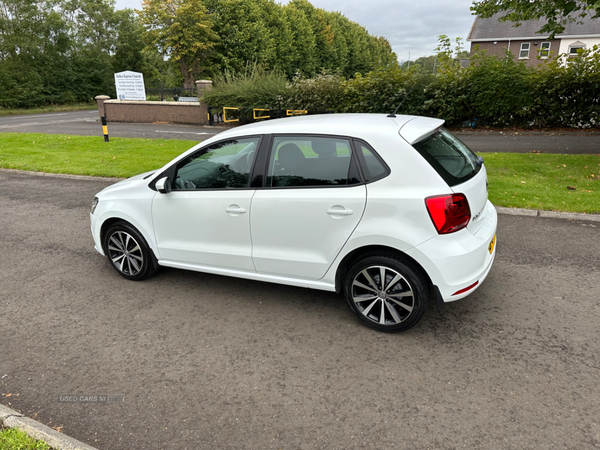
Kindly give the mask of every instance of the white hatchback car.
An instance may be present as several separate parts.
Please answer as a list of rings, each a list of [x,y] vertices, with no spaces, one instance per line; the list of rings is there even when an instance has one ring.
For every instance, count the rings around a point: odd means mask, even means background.
[[[402,331],[419,322],[430,297],[440,305],[469,295],[480,285],[490,271],[495,254],[497,214],[487,195],[487,177],[483,161],[443,127],[443,120],[421,117],[359,114],[305,116],[267,121],[227,130],[195,146],[160,169],[124,180],[97,193],[91,212],[91,227],[96,250],[106,256],[118,273],[129,280],[142,280],[164,266],[343,293],[351,309],[363,323],[382,332]]]

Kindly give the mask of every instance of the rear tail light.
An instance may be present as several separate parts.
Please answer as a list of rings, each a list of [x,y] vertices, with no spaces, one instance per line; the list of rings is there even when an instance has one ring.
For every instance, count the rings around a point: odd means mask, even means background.
[[[446,234],[455,232],[466,227],[470,220],[471,216],[469,204],[464,194],[452,194],[425,198],[426,206],[433,223],[439,234]]]

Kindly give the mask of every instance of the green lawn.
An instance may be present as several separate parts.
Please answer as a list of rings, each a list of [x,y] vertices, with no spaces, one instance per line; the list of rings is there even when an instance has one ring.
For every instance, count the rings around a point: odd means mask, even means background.
[[[29,114],[34,114],[54,112],[76,111],[85,110],[92,110],[97,109],[97,103],[81,103],[79,104],[67,105],[47,106],[30,108],[22,109],[9,109],[0,107],[0,116],[18,115]]]
[[[110,143],[104,143],[102,137],[9,133],[0,133],[0,168],[112,177],[127,177],[158,168],[198,142],[192,141],[153,139],[111,138]],[[507,153],[483,153],[488,174],[490,200],[498,206],[577,212],[600,213],[600,155],[511,154]]]
[[[109,177],[128,177],[158,168],[197,143],[197,141],[129,138],[111,138],[109,143],[105,143],[102,136],[97,137],[15,133],[0,133],[0,167],[5,168],[56,173],[91,175]]]
[[[482,153],[488,173],[489,183],[489,199],[496,205],[500,206],[574,212],[600,213],[600,155],[519,154],[503,153]]]
[[[29,437],[25,432],[12,428],[7,428],[5,429],[0,429],[0,450],[51,450],[51,448],[44,442]]]

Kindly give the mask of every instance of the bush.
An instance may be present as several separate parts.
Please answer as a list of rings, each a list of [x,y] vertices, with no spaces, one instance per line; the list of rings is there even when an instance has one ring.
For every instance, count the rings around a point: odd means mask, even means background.
[[[475,54],[465,72],[465,77],[468,84],[468,101],[470,110],[481,124],[497,126],[523,125],[527,123],[530,118],[530,108],[533,102],[533,96],[532,75],[536,69],[527,66],[522,62],[517,62],[511,54],[507,52],[506,56],[487,56],[483,54]]]
[[[340,111],[345,98],[345,81],[343,77],[337,74],[331,74],[325,71],[313,78],[308,79],[298,75],[294,79],[290,87],[290,97],[286,103],[286,108],[316,111]]]
[[[397,66],[376,69],[364,75],[356,74],[354,78],[344,79],[341,75],[324,72],[310,79],[298,76],[289,85],[282,74],[265,72],[254,68],[250,75],[234,76],[227,74],[216,81],[216,88],[206,94],[204,100],[211,106],[238,106],[360,113],[391,113],[402,102],[398,113],[443,118],[449,126],[458,126],[464,123],[495,126],[558,127],[598,127],[600,123],[600,53],[591,49],[561,65],[561,60],[549,62],[537,69],[525,66],[509,53],[503,56],[475,54],[467,68],[462,69],[456,61],[442,54],[438,55],[439,61],[438,70],[435,75],[417,68],[405,70]]]
[[[561,60],[554,60],[536,72],[533,78],[533,100],[531,108],[531,117],[532,125],[542,127],[568,127],[581,128],[598,127],[600,123],[600,106],[599,102],[600,82],[600,48],[596,46],[591,49],[583,51],[577,58],[568,59],[567,64],[561,65]]]
[[[283,100],[290,97],[290,88],[284,74],[277,71],[267,72],[258,67],[254,66],[242,74],[228,72],[214,79],[214,87],[203,95],[201,100],[211,106],[266,108],[279,109],[284,107]]]

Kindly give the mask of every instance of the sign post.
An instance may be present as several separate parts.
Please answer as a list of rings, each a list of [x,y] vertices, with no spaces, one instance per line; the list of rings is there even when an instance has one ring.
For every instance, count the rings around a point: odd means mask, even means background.
[[[146,100],[145,87],[144,85],[143,74],[131,71],[125,71],[118,73],[114,73],[117,96],[118,100]]]

